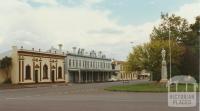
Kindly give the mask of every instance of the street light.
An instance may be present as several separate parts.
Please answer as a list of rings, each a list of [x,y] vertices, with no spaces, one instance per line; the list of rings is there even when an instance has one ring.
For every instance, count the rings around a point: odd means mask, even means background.
[[[199,28],[199,32],[198,30],[199,38],[199,57],[200,55],[200,26]],[[200,101],[199,103],[199,110],[200,108]],[[200,74],[199,75],[199,81],[200,79]],[[200,25],[200,20],[199,22],[199,27]],[[200,63],[200,59],[199,58],[199,63]],[[199,70],[200,68],[200,64],[199,65]],[[200,87],[199,90],[200,92]],[[199,72],[200,73],[200,69]],[[199,98],[200,100],[200,97]]]
[[[200,26],[199,28],[198,34],[199,36],[199,57],[200,55]],[[200,108],[200,101],[199,103],[199,110]],[[200,74],[199,75],[199,81],[200,79]],[[200,20],[199,22],[199,27],[200,25]],[[199,58],[199,63],[200,63],[200,59]],[[199,65],[199,70],[200,68],[200,64]],[[199,72],[200,73],[200,69]],[[199,90],[200,92],[200,89]],[[199,98],[200,100],[200,97]]]
[[[171,71],[172,73],[171,68],[171,37],[170,24],[169,26],[169,50],[170,62],[170,81],[171,79]],[[169,23],[170,23],[170,22],[169,21]]]

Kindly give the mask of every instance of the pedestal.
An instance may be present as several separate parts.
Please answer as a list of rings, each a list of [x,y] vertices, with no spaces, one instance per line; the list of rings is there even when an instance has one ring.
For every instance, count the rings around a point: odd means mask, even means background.
[[[161,74],[161,78],[160,82],[165,83],[168,81],[167,76],[167,68],[166,61],[164,59],[162,62]]]

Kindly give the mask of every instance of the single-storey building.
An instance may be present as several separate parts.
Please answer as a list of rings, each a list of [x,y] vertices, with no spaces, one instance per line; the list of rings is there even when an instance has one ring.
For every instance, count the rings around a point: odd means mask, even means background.
[[[61,82],[65,82],[64,62],[65,57],[64,53],[57,53],[56,51],[52,52],[51,50],[47,51],[41,51],[40,49],[36,50],[34,48],[31,50],[24,49],[23,47],[19,48],[18,48],[15,46],[13,46],[11,50],[1,54],[0,57],[2,58],[6,56],[12,58],[12,64],[9,73],[9,77],[11,78],[11,82],[14,84],[34,83],[48,83]],[[1,72],[0,77],[1,78],[0,83],[1,81],[2,83],[6,76],[5,77],[5,72],[4,74],[2,70]]]

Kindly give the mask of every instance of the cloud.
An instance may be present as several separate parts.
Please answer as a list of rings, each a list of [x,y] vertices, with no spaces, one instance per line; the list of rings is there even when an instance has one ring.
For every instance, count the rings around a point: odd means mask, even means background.
[[[94,30],[87,32],[90,34],[122,34],[125,33],[121,30],[115,29],[107,29],[109,28],[106,29]]]
[[[55,0],[22,0],[22,1],[35,3],[39,4],[43,4],[53,6],[58,5],[57,1]]]
[[[195,2],[190,4],[186,4],[181,7],[180,8],[178,11],[175,11],[175,15],[176,14],[187,19],[190,23],[193,23],[195,21],[195,17],[200,16],[200,1],[199,0]]]
[[[89,51],[93,49],[100,51],[101,50],[111,58],[119,59],[124,60],[130,51],[132,47],[130,42],[134,42],[134,45],[140,44],[149,41],[149,35],[154,25],[158,24],[158,20],[136,26],[131,24],[126,26],[122,25],[115,19],[109,17],[112,12],[105,10],[104,11],[96,9],[94,11],[90,6],[101,2],[104,0],[85,0],[84,4],[88,4],[77,7],[66,7],[57,3],[56,0],[31,0],[38,3],[50,5],[51,6],[39,7],[35,8],[26,0],[7,0],[1,1],[0,8],[0,51],[7,49],[13,45],[17,45],[19,48],[22,44],[26,48],[31,49],[33,46],[35,49],[43,48],[41,49],[46,50],[53,45],[55,46],[60,43],[64,44],[64,50],[71,50],[72,46],[82,47]],[[180,8],[180,15],[182,10],[188,8]],[[194,9],[197,10],[198,6]]]
[[[84,0],[84,4],[87,6],[91,6],[102,2],[106,0]]]
[[[5,38],[0,37],[3,41],[0,45],[2,48],[14,45],[18,45],[19,47],[23,44],[25,48],[31,49],[32,47],[39,48],[48,49],[52,45],[56,45],[60,43],[64,43],[65,49],[70,50],[74,46],[83,47],[89,50],[95,49],[104,51],[108,56],[113,58],[122,59],[126,58],[127,53],[131,47],[129,44],[131,40],[138,40],[138,42],[145,42],[143,38],[147,38],[146,35],[144,37],[145,30],[142,30],[141,26],[136,27],[134,26],[123,26],[119,25],[118,21],[109,18],[110,12],[108,11],[93,10],[87,7],[65,7],[57,5],[53,7],[43,7],[35,8],[28,4],[27,1],[14,0],[11,2],[4,2],[4,4],[7,4],[6,7],[0,8],[1,11],[0,16],[0,30],[4,30],[0,34],[1,35]],[[99,3],[99,0],[94,1],[86,0],[87,4],[92,4]],[[50,4],[54,4],[54,2],[45,2],[38,0],[32,0],[35,2],[45,3]],[[124,53],[120,53],[122,48],[124,48]],[[112,55],[112,53],[117,53],[118,56]],[[138,37],[142,40],[137,39]]]

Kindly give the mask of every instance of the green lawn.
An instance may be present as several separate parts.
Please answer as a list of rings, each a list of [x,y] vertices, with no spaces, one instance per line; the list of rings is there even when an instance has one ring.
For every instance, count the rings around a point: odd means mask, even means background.
[[[110,87],[105,89],[105,90],[112,91],[118,91],[133,92],[168,92],[168,89],[165,84],[155,83],[147,83],[143,84],[138,84],[130,85],[114,86]],[[178,87],[178,91],[181,92],[185,92],[185,85],[179,85]],[[193,91],[193,85],[188,85],[188,91]],[[176,87],[175,86],[171,86],[171,91],[175,92],[176,91]],[[198,89],[197,89],[198,91],[200,90]]]

